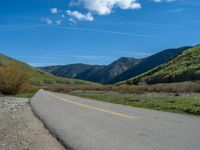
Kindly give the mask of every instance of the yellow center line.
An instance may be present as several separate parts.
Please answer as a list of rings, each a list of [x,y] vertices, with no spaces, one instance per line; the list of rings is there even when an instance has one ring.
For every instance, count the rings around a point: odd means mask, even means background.
[[[73,105],[78,105],[78,106],[90,109],[96,110],[96,111],[108,113],[113,115],[122,117],[128,119],[140,119],[137,117],[128,115],[116,112],[109,110],[104,109],[93,106],[88,105],[77,102],[70,100],[60,97],[48,92],[48,94],[55,98],[59,100],[64,101],[68,103],[75,104]]]

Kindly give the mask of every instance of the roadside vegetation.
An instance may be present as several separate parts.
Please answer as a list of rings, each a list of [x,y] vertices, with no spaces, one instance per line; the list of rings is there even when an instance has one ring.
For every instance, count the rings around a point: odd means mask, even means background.
[[[8,62],[4,64],[4,66],[0,68],[0,90],[2,94],[9,95],[13,95],[17,94],[21,92],[32,92],[36,90],[38,88],[29,84],[30,75],[20,67],[20,64],[13,60],[13,61]]]
[[[148,92],[167,93],[191,93],[191,92],[195,93],[200,92],[200,81],[194,81],[196,82],[189,81],[188,82],[174,83],[169,83],[171,84],[166,83],[162,84],[146,85],[106,85],[96,84],[88,85],[84,84],[80,85],[74,85],[56,84],[47,86],[45,89],[54,92],[68,92],[77,90],[92,91],[113,91],[123,93],[141,93]]]
[[[26,93],[28,92],[24,93],[20,93],[16,95],[15,96],[15,97],[24,98],[28,98],[29,99],[33,97],[37,92],[36,91],[34,92],[30,92]]]
[[[131,94],[127,94],[118,92],[97,91],[73,91],[68,93],[71,94],[75,96],[83,97],[103,101],[114,103],[125,105],[140,107],[158,110],[167,111],[172,112],[189,114],[196,115],[200,115],[200,94],[194,93],[184,93],[180,94],[166,93],[147,93],[139,94],[135,93]]]
[[[52,86],[56,84],[73,85],[85,85],[83,84],[90,85],[95,83],[76,79],[72,79],[57,77],[48,73],[42,71],[29,65],[1,54],[0,55],[0,95],[16,95],[24,97],[31,97],[38,89],[50,86],[51,85]]]
[[[184,82],[182,83],[163,84],[151,85],[143,85],[139,86],[119,85],[120,86],[112,85],[95,85],[89,86],[85,85],[75,86],[70,86],[58,84],[56,85],[46,87],[45,89],[50,91],[55,92],[65,93],[77,96],[104,101],[114,103],[126,105],[146,108],[165,111],[181,113],[196,115],[200,115],[200,94],[197,92],[200,92],[200,82]]]

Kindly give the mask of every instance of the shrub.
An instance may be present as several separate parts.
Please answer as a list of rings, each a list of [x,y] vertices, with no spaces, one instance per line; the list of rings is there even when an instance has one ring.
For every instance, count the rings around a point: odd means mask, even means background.
[[[40,89],[39,86],[29,84],[25,84],[27,85],[24,85],[22,89],[21,88],[20,93],[32,93],[36,92]]]
[[[54,80],[49,79],[45,79],[44,82],[44,84],[54,84],[55,83]]]
[[[21,65],[17,62],[13,60],[9,62],[4,64],[4,65],[0,67],[0,90],[3,94],[10,95],[14,95],[18,93],[22,90],[23,90],[25,86],[27,86],[30,77],[28,73],[23,70],[22,69]]]

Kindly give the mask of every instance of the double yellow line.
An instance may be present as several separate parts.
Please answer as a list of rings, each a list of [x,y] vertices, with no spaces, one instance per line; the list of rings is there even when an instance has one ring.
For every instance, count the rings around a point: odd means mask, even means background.
[[[107,113],[117,116],[122,117],[128,119],[140,119],[137,117],[128,115],[116,112],[109,110],[104,109],[93,106],[88,105],[81,103],[66,99],[55,95],[55,94],[48,92],[48,94],[57,99],[71,104],[78,105],[78,106],[94,110],[101,112]]]

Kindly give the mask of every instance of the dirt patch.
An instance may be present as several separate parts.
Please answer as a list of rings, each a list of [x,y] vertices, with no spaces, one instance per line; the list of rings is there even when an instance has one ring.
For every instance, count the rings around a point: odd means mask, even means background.
[[[5,97],[0,97],[0,150],[64,150],[63,146],[53,137],[52,136],[39,120],[35,117],[30,107],[28,99],[21,98]]]

